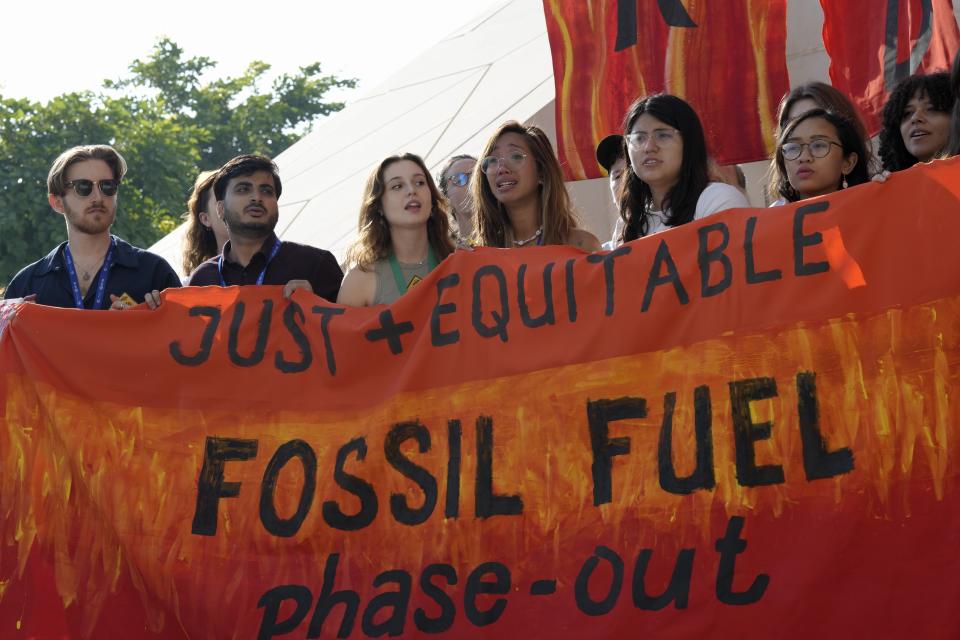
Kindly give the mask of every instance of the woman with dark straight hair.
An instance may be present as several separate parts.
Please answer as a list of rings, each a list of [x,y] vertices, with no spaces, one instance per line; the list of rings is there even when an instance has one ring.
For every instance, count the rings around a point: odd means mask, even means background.
[[[885,170],[893,172],[908,168],[919,162],[927,162],[934,159],[946,150],[950,133],[950,114],[954,104],[954,96],[951,88],[949,74],[944,71],[925,75],[919,74],[908,77],[899,83],[891,93],[882,111],[882,129],[880,133],[879,153]]]
[[[804,113],[814,109],[823,109],[843,118],[852,124],[857,134],[863,142],[863,147],[867,155],[859,157],[858,162],[870,175],[879,170],[879,163],[873,153],[870,138],[859,112],[848,97],[843,93],[829,84],[813,81],[796,86],[783,96],[777,109],[777,126],[774,139],[778,144],[788,123]],[[767,194],[770,199],[778,197],[780,186],[787,182],[787,176],[781,172],[775,158],[771,162],[767,175]],[[785,200],[781,198],[773,204],[784,204]]]
[[[600,243],[594,235],[578,227],[572,205],[564,183],[561,169],[548,137],[537,126],[526,126],[510,120],[499,127],[486,144],[471,181],[471,194],[477,214],[474,240],[478,245],[506,248],[518,248],[550,244],[567,244],[589,251],[600,250]]]
[[[668,94],[657,94],[636,100],[628,111],[624,121],[625,156],[627,165],[621,185],[619,208],[624,222],[624,230],[619,242],[625,242],[693,221],[729,208],[750,207],[744,194],[729,184],[709,181],[708,156],[702,125],[694,109],[682,99]]]
[[[777,186],[777,193],[784,201],[789,202],[832,193],[838,190],[868,182],[870,178],[865,164],[861,160],[866,154],[865,143],[858,131],[856,125],[840,115],[821,109],[814,109],[803,113],[789,122],[781,134],[774,159],[781,181]]]
[[[346,273],[336,302],[350,306],[367,306],[392,303],[414,286],[454,250],[449,228],[449,219],[446,204],[422,158],[411,153],[386,157],[370,175],[366,184],[359,217],[359,235],[348,254],[348,261],[353,267]]]

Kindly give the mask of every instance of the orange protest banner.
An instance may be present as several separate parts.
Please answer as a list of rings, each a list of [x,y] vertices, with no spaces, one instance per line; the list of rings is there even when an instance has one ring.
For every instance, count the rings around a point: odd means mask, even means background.
[[[779,637],[951,637],[957,634],[960,505],[957,434],[960,345],[960,265],[954,245],[959,231],[960,163],[936,162],[828,197],[768,210],[730,211],[593,256],[564,247],[457,252],[390,308],[345,309],[300,292],[286,302],[275,287],[168,291],[160,310],[98,313],[16,304],[0,339],[0,392],[4,409],[0,440],[0,637],[266,638],[285,637],[617,638],[627,635],[733,637],[763,630]]]

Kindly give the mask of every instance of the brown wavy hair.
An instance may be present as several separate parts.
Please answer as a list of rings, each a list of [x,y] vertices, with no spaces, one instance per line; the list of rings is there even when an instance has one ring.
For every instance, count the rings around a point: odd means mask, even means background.
[[[389,226],[382,212],[381,199],[385,190],[383,176],[386,169],[396,162],[407,160],[416,163],[423,172],[431,194],[431,214],[427,221],[428,241],[438,261],[441,261],[454,251],[455,247],[450,237],[449,216],[447,202],[438,189],[422,158],[412,153],[390,156],[381,161],[368,178],[365,187],[359,215],[357,239],[348,251],[347,262],[368,271],[375,262],[388,258],[393,251]]]
[[[579,227],[564,183],[561,169],[549,139],[540,128],[532,125],[525,126],[515,121],[509,121],[502,124],[493,134],[487,142],[480,157],[481,161],[475,165],[470,187],[475,209],[476,227],[474,233],[474,242],[479,245],[497,247],[510,247],[514,239],[511,223],[505,207],[497,200],[481,167],[482,159],[490,155],[499,138],[508,132],[522,135],[527,142],[536,165],[541,183],[539,197],[544,244],[560,245],[566,244],[572,231]]]
[[[188,275],[198,266],[207,260],[219,254],[219,248],[213,230],[203,224],[200,220],[200,213],[215,214],[206,210],[209,195],[217,175],[217,171],[205,171],[200,173],[196,179],[193,190],[188,199],[188,210],[182,215],[188,224],[183,241],[183,263],[184,273]]]

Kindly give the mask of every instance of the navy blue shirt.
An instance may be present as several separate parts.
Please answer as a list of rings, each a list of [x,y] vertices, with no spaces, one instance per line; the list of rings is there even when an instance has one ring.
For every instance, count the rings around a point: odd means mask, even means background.
[[[180,286],[180,281],[176,273],[162,257],[131,245],[116,237],[116,246],[106,286],[102,308],[110,308],[110,294],[120,296],[126,292],[136,303],[142,303],[147,292]],[[75,308],[72,288],[63,253],[66,241],[58,246],[42,259],[22,269],[12,280],[4,293],[6,299],[18,298],[36,293],[36,302],[43,305],[67,308]],[[97,271],[83,300],[85,309],[92,309],[96,296],[96,283],[101,271]]]
[[[277,238],[272,232],[245,267],[224,257],[222,274],[225,285],[255,285],[260,274],[265,269],[263,285],[284,285],[291,280],[300,279],[309,281],[315,294],[331,302],[336,302],[343,276],[342,270],[331,252],[307,245],[282,240],[278,253],[268,262],[269,254]],[[219,255],[197,266],[187,282],[188,286],[220,286]],[[224,256],[229,255],[229,240],[222,251]]]

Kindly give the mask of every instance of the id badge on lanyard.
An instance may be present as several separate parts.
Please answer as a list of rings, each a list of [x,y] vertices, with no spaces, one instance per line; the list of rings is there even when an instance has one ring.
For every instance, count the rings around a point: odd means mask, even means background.
[[[267,258],[263,269],[260,273],[256,281],[256,285],[261,285],[263,284],[267,268],[272,260],[277,254],[281,246],[281,241],[276,239],[272,249]],[[218,268],[218,273],[221,287],[225,287],[227,286],[224,279],[223,272],[224,255],[221,251],[217,264]]]
[[[116,238],[111,235],[111,241],[97,280],[95,297],[92,309],[101,309],[105,298],[106,286],[116,245]],[[82,297],[74,261],[68,243],[64,248],[64,257],[76,309],[85,309]]]

